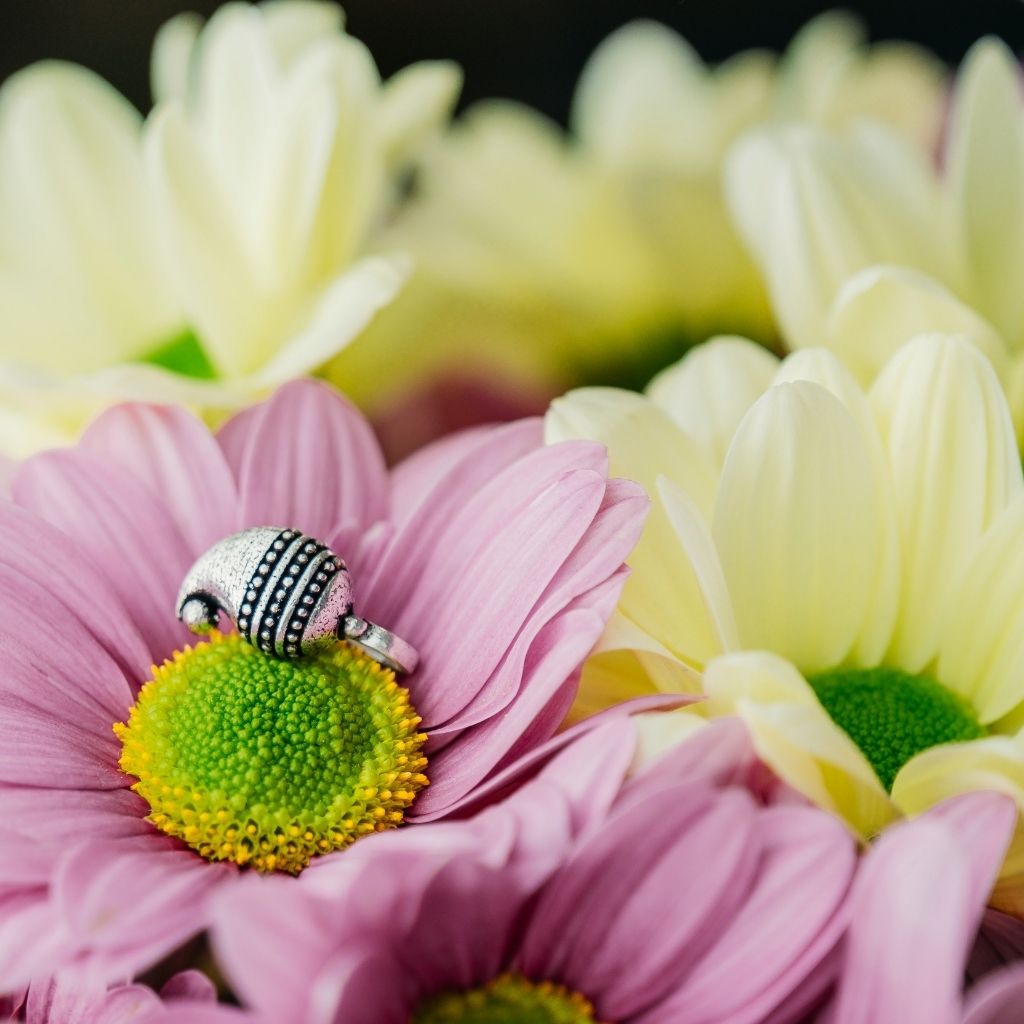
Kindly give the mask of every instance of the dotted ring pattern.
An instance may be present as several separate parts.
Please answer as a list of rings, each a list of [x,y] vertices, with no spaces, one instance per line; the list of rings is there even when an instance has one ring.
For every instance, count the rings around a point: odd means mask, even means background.
[[[318,601],[335,575],[346,568],[344,563],[322,543],[296,530],[287,529],[278,534],[264,553],[246,588],[245,598],[239,611],[238,628],[241,634],[265,653],[278,656],[297,657],[302,653],[303,636]]]

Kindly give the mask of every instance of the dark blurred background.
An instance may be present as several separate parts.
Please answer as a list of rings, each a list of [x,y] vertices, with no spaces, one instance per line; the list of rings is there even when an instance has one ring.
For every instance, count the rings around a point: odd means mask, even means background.
[[[528,102],[561,120],[565,117],[575,79],[588,54],[607,32],[635,17],[654,17],[680,30],[705,58],[716,61],[754,45],[780,50],[801,24],[830,5],[790,0],[480,0],[348,0],[348,29],[369,44],[385,75],[417,59],[447,57],[461,62],[467,74],[463,103],[485,96],[508,96]],[[99,71],[143,109],[149,104],[147,57],[154,32],[165,19],[185,9],[208,14],[219,4],[207,0],[0,0],[0,79],[28,63],[48,56],[76,60]],[[924,43],[950,62],[957,62],[974,39],[991,32],[1001,36],[1018,52],[1024,49],[1024,0],[861,0],[841,5],[863,16],[873,39],[902,38]]]

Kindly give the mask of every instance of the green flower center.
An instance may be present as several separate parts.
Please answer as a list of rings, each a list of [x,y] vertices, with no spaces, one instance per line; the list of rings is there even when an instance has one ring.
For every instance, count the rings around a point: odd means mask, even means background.
[[[834,669],[810,678],[809,682],[823,706],[838,726],[843,729],[866,756],[884,787],[890,791],[898,771],[916,754],[938,745],[977,739],[987,734],[967,704],[957,695],[929,677],[910,675],[896,668],[879,667],[870,669]]]
[[[131,787],[151,805],[150,819],[160,830],[182,839],[208,860],[228,860],[264,871],[300,872],[315,855],[346,846],[361,836],[397,826],[426,780],[422,748],[427,736],[416,731],[420,721],[391,672],[343,645],[294,661],[265,656],[237,635],[212,634],[210,641],[174,654],[142,688],[126,722],[113,725],[122,742],[121,769],[139,780]]]
[[[585,997],[553,982],[533,982],[519,975],[504,974],[480,988],[462,992],[449,992],[434,996],[419,1006],[413,1014],[411,1024],[595,1024],[594,1008]]]

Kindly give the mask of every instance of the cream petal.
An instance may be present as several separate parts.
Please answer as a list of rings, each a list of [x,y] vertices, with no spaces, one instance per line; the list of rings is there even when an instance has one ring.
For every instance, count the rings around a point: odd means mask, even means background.
[[[867,439],[879,439],[871,411],[864,392],[844,362],[828,349],[820,348],[808,348],[789,354],[777,367],[771,383],[776,384],[804,380],[820,385],[837,397],[852,415]]]
[[[1020,98],[1020,71],[1017,59],[1005,45],[991,37],[974,44],[964,61],[954,96],[947,159],[951,231],[964,256],[967,295],[1007,338],[1018,344],[1024,331],[1024,291],[1020,286],[1020,268],[1024,262],[1024,118]]]
[[[938,679],[962,693],[970,701],[982,724],[989,724],[1024,706],[1024,501],[1024,497],[1017,499],[999,518],[978,545],[964,575],[953,588],[945,613],[936,668]]]
[[[951,587],[965,567],[978,539],[1022,489],[1021,471],[1013,428],[1000,385],[989,362],[966,340],[933,334],[913,340],[890,361],[870,395],[889,460],[903,553],[903,590],[899,617],[889,658],[909,672],[921,671],[936,655],[944,626],[943,609]]]
[[[563,440],[582,439],[599,441],[609,449],[611,475],[638,481],[650,494],[654,491],[658,476],[664,475],[682,486],[701,509],[702,514],[708,515],[714,501],[716,470],[710,459],[696,442],[679,428],[661,408],[649,399],[630,391],[607,387],[589,387],[572,391],[552,403],[545,420],[545,438],[548,444]]]
[[[885,122],[924,152],[933,151],[942,121],[946,70],[936,57],[922,47],[900,42],[879,42],[868,46],[863,23],[843,11],[830,11],[813,19],[796,35],[784,58],[779,82],[780,112],[792,119],[813,118],[830,129],[841,129],[864,118]]]
[[[740,425],[723,469],[712,530],[732,599],[741,643],[746,648],[766,648],[788,657],[806,673],[838,665],[851,656],[870,615],[888,550],[878,467],[856,421],[836,397],[817,384],[799,381],[773,386],[752,408]]]
[[[1024,739],[1009,737],[989,737],[968,742],[946,744],[931,748],[917,755],[905,764],[893,782],[892,797],[902,812],[908,815],[916,815],[952,796],[977,790],[995,790],[1012,796],[1020,807],[1024,807]]]
[[[387,198],[385,156],[378,137],[381,114],[379,73],[366,46],[349,36],[339,36],[318,51],[292,80],[287,108],[277,129],[281,138],[290,138],[289,120],[292,111],[301,110],[309,96],[326,89],[337,116],[330,129],[330,164],[325,168],[321,189],[316,192],[319,203],[316,230],[310,238],[311,273],[315,279],[324,267],[344,266],[366,242],[368,229],[382,216],[382,205]],[[278,196],[289,178],[282,177],[276,187]],[[318,147],[315,129],[308,143]],[[270,139],[267,146],[282,145]]]
[[[566,719],[567,724],[575,723],[634,698],[657,694],[660,690],[652,681],[645,665],[633,651],[615,651],[601,654],[593,654],[584,664],[577,693]]]
[[[1005,382],[1006,393],[1018,438],[1019,445],[1024,449],[1024,351],[1012,355]]]
[[[0,451],[23,458],[41,449],[71,445],[88,422],[105,407],[121,401],[173,402],[194,409],[234,409],[261,396],[256,389],[185,377],[148,364],[119,364],[92,373],[69,376],[41,373],[6,364],[0,364]]]
[[[407,163],[411,155],[425,143],[447,120],[457,100],[462,84],[462,72],[458,65],[449,61],[424,61],[402,69],[387,81],[382,94],[378,125],[388,162],[393,167],[400,167]]]
[[[923,154],[931,157],[938,145],[948,109],[948,72],[944,64],[925,47],[901,41],[883,41],[874,44],[860,55],[860,59],[849,63],[840,77],[826,120],[830,127],[845,126],[867,118],[884,122]]]
[[[13,75],[0,90],[0,251],[4,257],[3,290],[23,289],[34,304],[31,317],[16,309],[12,322],[5,322],[5,336],[13,340],[8,358],[76,373],[139,354],[181,329],[181,315],[160,273],[154,227],[147,204],[140,146],[141,119],[131,105],[106,83],[84,68],[48,61]]]
[[[725,190],[735,221],[768,285],[777,319],[791,347],[822,345],[828,311],[842,283],[861,268],[881,261],[931,267],[939,247],[934,244],[927,197],[934,188],[918,157],[896,137],[881,132],[862,133],[843,141],[805,127],[755,131],[740,139],[726,159]]]
[[[187,96],[192,55],[204,21],[196,12],[184,12],[172,18],[162,25],[155,36],[151,60],[150,83],[154,104],[171,99],[183,100]]]
[[[344,27],[344,13],[338,5],[317,0],[288,0],[261,4],[258,10],[259,21],[253,20],[260,31],[265,33],[276,61],[282,68],[287,68],[320,40],[338,35]],[[202,58],[196,55],[204,19],[195,13],[187,12],[169,19],[156,34],[151,63],[151,83],[154,101],[158,103],[170,99],[184,100],[189,92],[194,63]]]
[[[306,329],[282,347],[267,365],[254,375],[252,383],[259,388],[269,388],[317,369],[354,339],[369,323],[378,311],[388,304],[400,291],[411,270],[411,263],[403,254],[369,257],[356,263],[328,288],[321,297]]]
[[[713,135],[711,89],[706,68],[694,50],[675,31],[655,22],[642,20],[630,23],[609,35],[596,49],[581,74],[573,102],[571,124],[585,146],[610,165],[621,167],[650,166],[671,168],[705,166],[718,154],[704,152],[708,138]]]
[[[760,345],[742,338],[721,336],[695,347],[677,363],[658,374],[645,390],[648,397],[659,406],[691,437],[699,441],[712,457],[716,465],[721,466],[738,424],[749,408],[769,386],[779,365],[777,358]]]
[[[321,276],[325,271],[323,250],[315,243],[325,189],[329,187],[331,175],[340,173],[335,163],[336,135],[344,99],[337,94],[334,47],[326,47],[299,65],[274,99],[274,105],[264,116],[260,164],[252,169],[252,177],[259,182],[246,212],[248,240],[254,264],[267,290],[291,288],[301,296],[307,276]],[[371,146],[354,147],[348,160],[370,153]],[[361,178],[355,174],[345,184],[355,186]],[[351,102],[353,107],[366,103],[365,96]],[[363,178],[371,172],[369,168],[361,171]],[[379,174],[381,167],[376,163],[372,169]]]
[[[777,56],[766,50],[747,50],[729,58],[712,70],[713,88],[713,126],[715,134],[707,143],[709,150],[715,154],[715,172],[719,169],[726,149],[741,133],[761,121],[771,116],[771,107],[776,84]]]
[[[705,523],[714,499],[714,473],[702,451],[649,398],[612,388],[588,388],[574,391],[552,403],[546,419],[546,440],[590,439],[602,442],[609,449],[611,474],[638,481],[655,498],[643,534],[628,560],[631,570],[618,605],[625,616],[681,661],[697,666],[720,652],[728,641],[721,622],[715,620],[721,606],[706,596],[700,574],[714,554]],[[667,505],[658,488],[663,476],[680,490]]]
[[[182,107],[173,101],[160,108],[147,124],[145,146],[147,168],[157,207],[168,266],[209,357],[221,374],[239,375],[253,368],[247,354],[255,341],[262,350],[267,327],[261,316],[261,304],[252,300],[257,291],[257,275],[228,198],[191,129]]]
[[[44,449],[72,445],[85,419],[76,424],[76,429],[64,429],[33,410],[5,407],[0,407],[0,458],[3,462],[3,497],[8,497],[7,483],[13,466],[17,466],[17,461]]]
[[[231,205],[250,206],[264,154],[261,143],[265,133],[267,119],[273,115],[275,92],[280,72],[262,14],[257,7],[241,3],[228,3],[217,10],[205,27],[195,48],[191,73],[195,78],[185,104],[194,128],[216,172],[222,188],[231,188],[227,198]]]
[[[758,754],[780,778],[816,804],[841,816],[863,838],[870,838],[896,817],[896,810],[867,760],[844,732],[834,724],[803,677],[788,661],[761,651],[725,655],[709,664],[704,676],[711,714],[736,714],[748,724]]]
[[[676,535],[680,548],[686,553],[694,584],[687,594],[687,604],[677,609],[680,616],[679,634],[700,628],[700,635],[714,637],[714,653],[737,649],[739,645],[738,633],[729,592],[719,558],[709,529],[695,504],[677,484],[663,476],[657,479],[657,497]],[[680,640],[678,646],[689,653],[691,646]],[[707,661],[708,654],[702,654],[696,661]]]
[[[824,118],[828,102],[834,96],[833,81],[848,62],[852,53],[865,43],[864,24],[845,11],[829,11],[812,19],[797,32],[787,49],[780,67],[777,104],[784,115],[792,119]]]
[[[613,613],[598,644],[585,664],[571,714],[573,720],[580,719],[635,697],[661,692],[696,694],[702,692],[699,672],[681,660],[647,631],[636,624],[617,608]]]
[[[630,572],[619,601],[619,627],[602,640],[601,650],[629,649],[652,682],[664,690],[692,689],[693,668],[698,668],[713,657],[737,645],[735,623],[717,556],[707,526],[695,505],[677,485],[660,478],[643,535],[628,560]]]
[[[618,604],[623,615],[670,652],[674,658],[697,667],[725,649],[731,620],[728,610],[704,591],[700,572],[709,564],[717,560],[704,521],[694,505],[679,491],[669,507],[657,491],[641,538],[628,559],[630,571]],[[689,524],[681,535],[678,525],[685,517]]]
[[[900,572],[899,534],[891,489],[887,484],[888,470],[887,460],[868,400],[848,369],[833,353],[825,349],[809,348],[791,354],[781,364],[775,377],[777,383],[799,380],[807,380],[825,387],[844,404],[856,421],[876,469],[877,479],[884,482],[874,491],[877,502],[876,516],[881,528],[874,596],[868,603],[867,615],[855,649],[850,660],[861,665],[876,665],[889,645],[899,604]]]
[[[854,275],[841,287],[828,313],[824,343],[839,355],[862,382],[869,383],[875,379],[888,359],[908,340],[918,334],[934,332],[965,335],[999,367],[1005,365],[1007,347],[993,327],[929,276],[909,268],[880,265],[867,268]]]
[[[343,9],[335,3],[318,0],[288,0],[284,2],[263,3],[260,7],[275,55],[282,66],[288,67],[320,40],[336,36],[344,30],[345,16]]]

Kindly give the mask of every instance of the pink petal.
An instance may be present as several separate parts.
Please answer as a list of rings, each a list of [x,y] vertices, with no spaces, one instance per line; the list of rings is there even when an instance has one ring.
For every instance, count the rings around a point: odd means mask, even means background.
[[[206,975],[197,970],[186,970],[172,976],[160,989],[160,997],[165,1000],[188,1000],[202,1002],[215,1002],[217,995],[216,987]]]
[[[14,505],[2,503],[0,507],[0,565],[5,573],[0,593],[11,602],[0,616],[0,622],[25,643],[38,639],[37,648],[55,639],[42,630],[25,630],[26,610],[17,608],[23,596],[21,580],[27,581],[38,596],[35,622],[62,622],[62,631],[68,623],[81,624],[83,637],[94,636],[96,645],[131,679],[144,678],[152,663],[152,654],[102,568],[97,568],[84,554],[80,545],[43,519]],[[111,679],[105,689],[117,707],[131,694],[123,680]],[[78,647],[78,660],[87,661],[91,656],[84,640]]]
[[[391,521],[402,527],[423,509],[434,509],[426,524],[435,529],[442,528],[446,518],[437,506],[445,504],[451,515],[498,472],[543,445],[543,425],[541,419],[528,419],[509,424],[472,428],[434,442],[401,462],[393,471],[391,481]]]
[[[441,601],[455,578],[475,570],[479,550],[488,537],[494,543],[522,511],[556,487],[562,477],[577,469],[604,473],[608,459],[599,445],[584,444],[536,449],[511,462],[501,462],[520,449],[524,439],[511,426],[495,430],[484,453],[456,464],[450,474],[439,479],[434,489],[419,499],[414,513],[401,522],[392,543],[373,572],[356,581],[358,602],[372,620],[397,624],[400,616],[406,629],[422,618],[424,633],[434,625],[428,616],[430,601]],[[407,606],[414,597],[425,610],[411,613]],[[490,460],[491,445],[498,447],[497,458]]]
[[[4,737],[0,749],[0,784],[7,784],[72,789],[116,789],[128,785],[128,779],[117,767],[120,745],[113,733],[98,733],[95,729],[38,709],[16,695],[0,691],[0,736]]]
[[[46,897],[46,890],[35,889],[8,896],[0,895],[0,992],[12,992],[26,987],[32,978],[51,973],[61,958],[68,955],[68,937],[61,927],[58,915]]]
[[[64,615],[64,607],[52,592],[61,586],[59,580],[39,581],[6,565],[0,565],[0,644],[5,670],[0,681],[0,693],[8,693],[58,721],[71,721],[107,741],[112,723],[122,718],[131,704],[133,691],[119,664],[97,640],[84,623],[71,614]],[[52,632],[25,628],[26,621],[60,623]],[[41,567],[31,565],[31,559],[26,559],[27,568],[38,574]]]
[[[284,1024],[284,1018],[274,1021],[255,1016],[243,1010],[227,1006],[199,1004],[181,1002],[168,1006],[140,1024],[262,1024]]]
[[[540,771],[536,778],[551,782],[571,798],[573,829],[578,833],[591,822],[603,820],[619,793],[635,753],[637,736],[636,728],[629,717],[620,715],[592,722],[589,730],[569,730],[576,735],[560,752],[556,753]]]
[[[10,482],[19,464],[19,461],[0,452],[0,499],[9,500],[11,496]],[[2,997],[0,997],[0,1012],[2,1012]]]
[[[679,780],[686,780],[691,783],[701,782],[718,787],[734,784],[745,785],[760,766],[755,754],[749,731],[741,720],[729,717],[716,719],[685,741],[674,746],[643,771],[626,782],[621,800],[627,801],[638,794],[642,795],[654,790],[674,787]]]
[[[10,835],[6,828],[0,826],[0,879],[0,898],[33,889],[44,890],[49,881],[56,857],[56,853],[28,835],[15,833]]]
[[[145,800],[129,790],[93,791],[0,787],[0,829],[9,835],[16,829],[40,844],[51,844],[62,849],[84,837],[115,837],[151,834],[154,828],[143,819],[149,810]],[[4,846],[0,842],[0,864],[4,863]],[[4,870],[0,867],[0,880],[5,878]]]
[[[470,821],[447,826],[452,840],[459,838],[459,830],[475,832],[480,846],[459,857],[452,851],[443,852],[443,868],[431,878],[418,903],[416,923],[405,945],[416,952],[404,969],[418,979],[421,992],[432,992],[443,986],[468,987],[492,978],[505,968],[509,944],[527,901],[562,865],[579,835],[602,820],[630,761],[635,745],[635,732],[630,722],[609,720],[604,726],[579,738],[536,777],[508,798]],[[422,843],[425,836],[445,827],[437,824],[428,829],[409,829],[405,845]]]
[[[972,990],[968,998],[963,1024],[1018,1024],[1021,1020],[1021,1009],[1024,1004],[1024,964],[1018,964],[990,974]]]
[[[638,698],[610,707],[575,724],[519,758],[507,767],[502,769],[455,804],[441,812],[446,815],[457,815],[462,817],[502,798],[534,776],[560,752],[588,733],[611,721],[646,712],[674,710],[699,698],[668,694],[655,694]],[[439,815],[418,815],[409,817],[414,821],[430,821]]]
[[[23,991],[9,995],[0,995],[0,1019],[10,1018],[11,1021],[17,1020],[17,1015],[22,1008],[27,994]]]
[[[282,386],[269,401],[237,415],[222,430],[218,438],[237,479],[241,502],[240,520],[244,524],[294,526],[319,538],[328,538],[344,524],[354,523],[366,528],[387,515],[388,487],[386,468],[373,432],[361,414],[336,391],[320,382],[298,381]]]
[[[416,925],[403,944],[410,950],[401,957],[403,970],[411,976],[419,994],[429,994],[444,988],[470,988],[485,982],[504,972],[506,955],[529,898],[564,858],[570,839],[565,802],[554,788],[540,783],[530,795],[535,811],[547,811],[546,835],[550,844],[546,846],[534,835],[520,867],[490,863],[481,856],[448,857],[421,891],[410,894],[417,900],[420,910]]]
[[[77,984],[67,978],[56,978],[41,982],[33,982],[29,991],[25,1014],[26,1024],[98,1024],[104,1019],[102,1013],[107,997],[105,986],[98,984],[91,985]],[[150,1003],[158,1005],[152,992],[148,992]]]
[[[277,876],[260,879],[250,876],[219,894],[213,902],[211,936],[218,963],[243,1002],[275,1020],[300,1019],[312,979],[330,951],[332,930],[329,922],[320,923],[317,906],[299,886],[298,880]]]
[[[518,646],[530,641],[533,633],[568,608],[578,605],[594,610],[598,614],[601,630],[617,604],[627,573],[622,564],[638,540],[649,503],[642,490],[628,481],[610,480],[607,485],[600,509],[587,530],[536,603],[528,619],[516,640]],[[506,673],[503,680],[494,675],[464,710],[434,732],[435,737],[485,720],[508,705],[518,686],[517,680]]]
[[[243,1001],[271,1021],[334,1021],[334,1008],[352,977],[358,978],[361,963],[374,961],[377,948],[400,950],[402,930],[416,912],[415,902],[407,895],[422,884],[422,875],[436,870],[437,857],[424,856],[414,843],[405,850],[384,843],[385,857],[330,857],[311,884],[305,884],[312,869],[300,879],[250,877],[216,897],[213,914],[212,939],[219,963]],[[371,1009],[394,998],[388,980],[392,972],[383,966],[375,972],[375,984],[369,991]],[[347,948],[346,942],[350,934],[362,940]],[[370,837],[351,851],[373,843],[377,837]]]
[[[117,406],[102,414],[85,431],[80,441],[80,447],[121,466],[149,488],[155,498],[167,508],[191,549],[198,555],[217,540],[239,529],[237,488],[229,465],[216,441],[202,422],[178,407],[137,404]]]
[[[404,1024],[419,998],[447,986],[468,986],[484,982],[502,970],[509,937],[526,901],[559,865],[573,841],[577,778],[567,779],[564,788],[553,770],[473,821],[401,830],[369,838],[349,852],[324,859],[294,883],[276,879],[260,887],[252,880],[218,899],[213,936],[223,963],[246,1000],[272,1019],[394,1021]],[[584,766],[587,778],[596,779],[595,763]],[[568,756],[561,768],[570,769],[578,763]]]
[[[111,980],[144,970],[207,926],[209,898],[215,890],[238,877],[233,865],[207,862],[168,838],[153,835],[144,843],[131,843],[123,840],[98,840],[81,844],[65,859],[55,878],[52,898],[93,977]]]
[[[556,715],[545,716],[544,727],[546,734],[536,737],[536,745],[550,737],[564,717],[576,691],[575,673],[602,633],[603,621],[591,612],[581,609],[550,624],[537,639],[527,657],[515,660],[513,671],[522,673],[523,690],[509,708],[489,721],[465,732],[453,743],[431,756],[427,772],[432,783],[416,802],[416,818],[438,816],[468,793],[517,747],[522,736],[534,726],[549,704],[555,701]]]
[[[758,816],[757,828],[763,847],[760,866],[745,900],[719,941],[708,945],[681,989],[644,1019],[649,1024],[666,1018],[686,1024],[717,1020],[756,1024],[805,983],[835,948],[847,923],[846,901],[857,863],[854,839],[837,819],[809,807],[776,807],[767,809]]]
[[[14,480],[15,499],[58,527],[78,545],[82,556],[109,580],[123,607],[148,643],[153,660],[160,660],[184,644],[191,635],[175,618],[175,600],[180,581],[195,558],[164,505],[140,482],[123,469],[80,449],[44,453],[25,462]]]
[[[915,1020],[952,1024],[960,1019],[960,992],[967,953],[1017,819],[1013,801],[999,794],[978,792],[954,798],[907,824],[890,828],[871,850],[858,880],[853,900],[853,923],[848,934],[846,959],[837,997],[835,1024],[887,1024],[892,1021]]]
[[[150,835],[153,827],[142,819],[148,809],[140,798],[128,790],[87,791],[0,787],[0,895],[6,890],[16,893],[35,887],[45,892],[57,863],[66,850],[86,837],[101,836],[108,838]]]
[[[416,577],[412,563],[390,582],[390,592],[403,595],[402,607],[391,616],[380,617],[368,594],[366,614],[375,621],[385,622],[420,649],[423,665],[409,683],[413,702],[428,732],[462,711],[479,692],[505,654],[536,603],[591,524],[604,498],[605,480],[598,472],[565,468],[566,453],[559,453],[562,459],[548,458],[548,467],[537,466],[502,498],[487,487],[465,507],[466,516],[456,516],[437,549],[424,559]],[[540,456],[557,450],[552,448],[522,461],[540,462]],[[510,694],[493,695],[507,703]],[[402,545],[404,536],[396,535],[396,545]]]
[[[310,1009],[306,1018],[273,1018],[311,1024],[334,1024],[341,1019],[347,1024],[409,1024],[411,1001],[406,998],[407,984],[399,984],[400,977],[393,964],[393,958],[383,951],[368,957],[363,949],[346,948],[335,954],[322,969],[310,988]],[[345,1006],[343,1018],[338,1015],[338,1008]],[[394,981],[382,983],[383,978]]]
[[[528,925],[518,964],[529,977],[556,977],[594,1000],[602,1017],[627,1020],[666,995],[729,920],[742,901],[757,860],[757,843],[752,844],[755,809],[748,795],[736,790],[720,794],[705,787],[679,787],[673,800],[647,799],[616,813],[596,832],[544,891]]]

